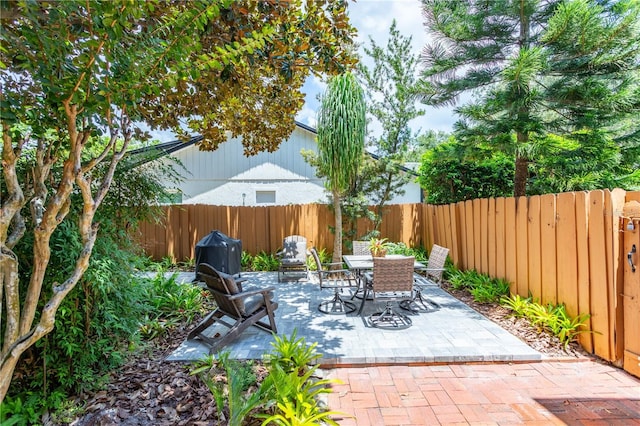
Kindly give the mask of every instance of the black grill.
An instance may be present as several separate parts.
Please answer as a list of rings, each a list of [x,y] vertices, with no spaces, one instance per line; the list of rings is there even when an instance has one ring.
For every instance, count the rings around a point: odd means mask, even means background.
[[[195,259],[196,263],[195,267],[196,277],[196,281],[198,278],[198,265],[202,263],[206,263],[212,266],[219,271],[232,275],[239,274],[241,270],[241,261],[242,245],[241,240],[237,240],[229,237],[218,230],[213,231],[197,243],[195,247]]]

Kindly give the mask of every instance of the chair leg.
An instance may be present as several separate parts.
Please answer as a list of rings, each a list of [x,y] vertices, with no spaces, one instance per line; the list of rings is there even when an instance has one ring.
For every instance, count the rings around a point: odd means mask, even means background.
[[[404,315],[395,312],[391,307],[391,303],[388,301],[384,311],[372,314],[369,318],[369,322],[373,327],[392,330],[399,330],[408,328],[413,324],[410,318]]]
[[[349,301],[343,300],[339,293],[339,289],[335,289],[334,297],[329,301],[325,301],[319,304],[318,309],[322,313],[336,315],[347,314],[353,312],[357,309],[355,304]]]
[[[415,293],[412,300],[407,300],[400,302],[399,306],[403,309],[415,314],[425,312],[429,312],[440,308],[440,305],[434,302],[423,297],[420,288],[414,288]]]

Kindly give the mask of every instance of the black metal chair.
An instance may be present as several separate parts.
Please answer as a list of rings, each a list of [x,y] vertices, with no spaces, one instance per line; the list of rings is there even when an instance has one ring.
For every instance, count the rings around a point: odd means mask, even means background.
[[[341,263],[322,263],[315,247],[310,250],[313,258],[317,266],[317,274],[319,281],[320,289],[334,289],[334,297],[330,300],[319,303],[318,310],[327,314],[347,314],[356,310],[356,304],[342,299],[341,293],[344,289],[349,288],[356,290],[359,286],[358,277],[351,271],[347,269],[343,269]]]
[[[211,354],[216,352],[239,336],[244,330],[253,325],[268,333],[277,333],[274,312],[279,305],[273,301],[275,287],[251,290],[242,290],[243,279],[239,280],[230,275],[223,273],[206,263],[201,263],[198,274],[198,280],[203,281],[214,298],[217,305],[216,309],[205,317],[188,335],[187,339],[195,339],[200,340],[208,346]],[[226,333],[220,334],[216,333],[212,338],[204,332],[215,324],[220,324],[230,329]],[[262,317],[268,317],[269,323],[261,322]],[[233,323],[225,321],[225,317],[232,319]]]

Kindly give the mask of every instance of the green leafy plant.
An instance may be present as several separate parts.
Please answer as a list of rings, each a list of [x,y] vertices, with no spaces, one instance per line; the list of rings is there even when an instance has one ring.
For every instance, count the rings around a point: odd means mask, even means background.
[[[280,263],[278,258],[274,254],[270,254],[262,251],[253,257],[252,268],[255,271],[277,271]]]
[[[253,261],[253,257],[250,253],[246,251],[242,251],[241,256],[241,268],[246,271],[251,269]]]
[[[331,262],[332,258],[332,257],[331,253],[328,253],[325,248],[321,248],[323,249],[317,249],[318,256],[322,264],[329,263]],[[307,265],[309,269],[309,270],[313,271],[317,270],[317,266],[315,261],[312,256],[308,256],[307,261]]]
[[[415,248],[407,246],[405,243],[401,242],[396,243],[390,242],[386,242],[387,254],[397,254],[407,256],[413,256],[419,262],[427,262],[428,258],[426,251],[423,247],[415,247]]]
[[[388,247],[387,238],[371,238],[370,241],[369,248],[371,252],[372,256],[376,257],[385,256],[387,252]]]
[[[251,362],[241,362],[230,358],[230,351],[224,351],[217,354],[217,361],[212,357],[208,357],[196,363],[191,373],[200,377],[212,393],[215,399],[220,422],[224,420],[224,402],[226,398],[229,415],[228,426],[242,426],[249,414],[261,404],[263,397],[260,388],[256,388],[257,379],[253,369],[255,365]],[[224,370],[225,375],[212,374],[216,368]]]
[[[322,356],[316,352],[317,342],[307,345],[303,337],[297,338],[297,329],[294,330],[290,337],[274,335],[274,342],[271,343],[273,349],[271,353],[265,355],[265,360],[268,365],[273,367],[277,365],[282,368],[284,372],[297,372],[301,374],[308,370],[310,365]]]
[[[511,310],[513,316],[518,318],[522,318],[526,316],[527,312],[529,306],[532,301],[532,297],[524,298],[516,294],[517,295],[505,296],[500,297],[500,304]]]
[[[564,304],[555,305],[549,304],[545,306],[533,301],[531,297],[523,298],[518,295],[512,295],[509,297],[501,297],[501,304],[511,310],[514,316],[526,318],[533,326],[537,327],[539,332],[545,331],[557,336],[560,341],[566,348],[568,344],[575,340],[578,334],[592,332],[586,328],[586,324],[590,318],[590,314],[581,314],[572,319],[567,313]]]
[[[316,371],[317,366],[315,366],[302,375],[298,375],[297,371],[285,372],[280,364],[274,364],[267,381],[269,382],[268,387],[274,389],[277,395],[276,412],[271,415],[259,415],[258,417],[265,419],[262,425],[274,423],[283,426],[306,425],[320,425],[324,424],[339,425],[329,417],[336,415],[343,415],[343,413],[324,410],[318,402],[320,394],[332,392],[328,386],[336,381],[327,379],[313,380],[312,376]]]
[[[502,279],[492,279],[487,276],[481,275],[479,279],[474,284],[470,291],[474,298],[474,300],[480,303],[497,303],[500,299],[500,298],[509,293],[509,283]]]

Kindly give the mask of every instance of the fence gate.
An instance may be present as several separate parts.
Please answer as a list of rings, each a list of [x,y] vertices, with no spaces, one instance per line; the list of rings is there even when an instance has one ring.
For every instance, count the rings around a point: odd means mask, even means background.
[[[640,204],[636,201],[626,202],[623,213],[624,219],[624,258],[625,262],[624,273],[623,300],[624,322],[624,369],[635,376],[640,377]]]

